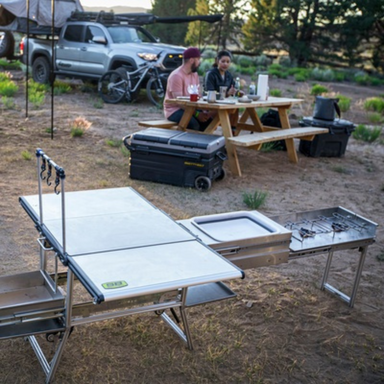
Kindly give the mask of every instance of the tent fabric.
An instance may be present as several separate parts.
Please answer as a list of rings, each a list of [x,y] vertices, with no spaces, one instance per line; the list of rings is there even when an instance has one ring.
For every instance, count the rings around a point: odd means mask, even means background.
[[[14,15],[18,18],[27,18],[37,23],[38,26],[52,26],[52,12],[51,10],[52,0],[29,0],[29,15],[28,13],[26,0],[0,0],[0,6],[5,7],[3,8]],[[54,0],[54,25],[59,28],[63,26],[73,11],[84,11],[79,0]]]

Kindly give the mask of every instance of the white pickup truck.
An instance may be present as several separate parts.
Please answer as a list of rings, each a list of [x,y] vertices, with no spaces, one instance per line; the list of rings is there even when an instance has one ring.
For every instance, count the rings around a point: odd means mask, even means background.
[[[79,12],[70,17],[61,29],[58,36],[54,36],[53,41],[51,35],[29,37],[23,39],[20,45],[23,63],[31,66],[33,79],[40,83],[49,83],[58,75],[87,79],[98,80],[106,71],[123,67],[129,71],[135,70],[143,64],[158,57],[158,62],[162,64],[164,72],[169,73],[182,64],[183,47],[162,44],[140,25],[141,19],[135,24],[134,20],[128,23],[125,17],[104,12],[100,18],[100,13],[84,12]],[[52,46],[54,51],[54,60],[52,72]]]

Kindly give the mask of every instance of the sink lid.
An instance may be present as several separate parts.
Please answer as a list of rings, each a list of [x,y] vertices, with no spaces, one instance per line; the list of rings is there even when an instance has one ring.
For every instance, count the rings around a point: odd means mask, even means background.
[[[280,228],[263,215],[256,211],[249,212],[247,211],[239,211],[220,214],[196,217],[191,220],[192,224],[212,239],[219,242],[227,242],[242,239],[247,239],[260,237],[280,232]]]

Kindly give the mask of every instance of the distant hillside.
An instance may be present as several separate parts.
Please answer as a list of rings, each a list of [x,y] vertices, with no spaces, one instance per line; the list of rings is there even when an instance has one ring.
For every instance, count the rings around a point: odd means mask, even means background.
[[[105,7],[85,7],[84,5],[84,11],[93,12],[98,12],[102,10],[105,11],[109,11],[114,10],[112,11],[116,14],[123,13],[146,13],[150,10],[144,8],[134,7],[125,6]]]

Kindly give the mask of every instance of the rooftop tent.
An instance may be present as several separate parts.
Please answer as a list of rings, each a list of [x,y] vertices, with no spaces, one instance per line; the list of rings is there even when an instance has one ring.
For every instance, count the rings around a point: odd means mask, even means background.
[[[44,28],[51,28],[53,25],[56,29],[62,27],[72,12],[83,10],[79,0],[54,0],[54,17],[52,23],[52,0],[0,0],[0,26],[2,30],[8,30],[26,33],[27,31],[27,20],[30,19],[29,29],[33,30],[35,28],[39,30],[44,30]]]

